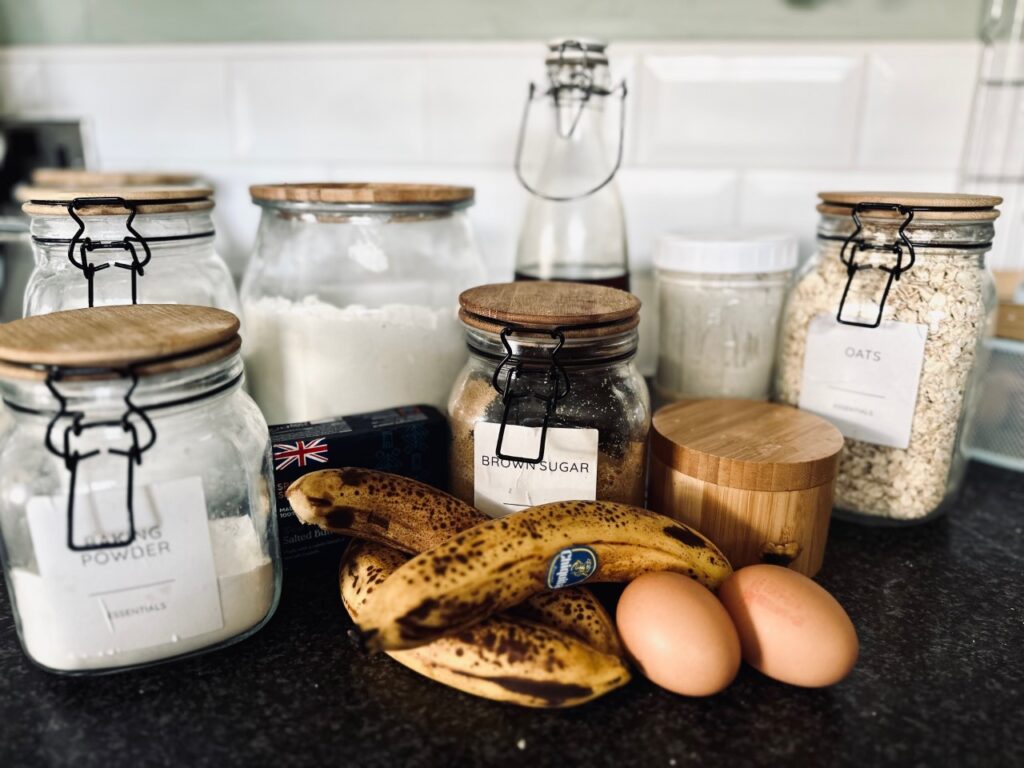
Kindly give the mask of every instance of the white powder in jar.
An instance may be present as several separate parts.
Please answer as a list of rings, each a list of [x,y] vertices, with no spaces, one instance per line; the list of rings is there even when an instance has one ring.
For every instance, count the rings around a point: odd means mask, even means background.
[[[75,644],[76,630],[61,613],[59,602],[52,599],[51,585],[37,573],[24,568],[11,568],[9,575],[23,642],[28,653],[37,663],[55,670],[78,671],[124,667],[149,663],[185,654],[230,640],[257,626],[272,610],[275,597],[274,567],[263,550],[251,519],[243,515],[210,520],[209,526],[223,621],[219,629],[196,636],[180,639],[168,638],[167,642],[147,647],[123,651],[112,647],[102,654],[86,654]]]
[[[789,272],[743,275],[687,275],[666,273],[659,274],[659,302],[660,332],[658,362],[655,383],[659,395],[667,399],[722,397],[766,399],[770,393],[779,324],[788,287]]]
[[[468,356],[456,309],[407,304],[391,304],[373,308],[357,305],[341,308],[311,296],[295,302],[279,297],[266,297],[244,303],[245,328],[244,353],[250,390],[270,424],[310,420],[424,403],[444,409],[451,387]]]

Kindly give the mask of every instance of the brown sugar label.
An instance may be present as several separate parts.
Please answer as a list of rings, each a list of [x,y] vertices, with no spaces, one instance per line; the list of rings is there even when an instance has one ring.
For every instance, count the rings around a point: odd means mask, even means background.
[[[499,457],[497,447],[500,424],[480,421],[474,429],[474,503],[479,510],[492,517],[501,517],[528,507],[555,501],[596,499],[598,459],[598,429],[548,428],[545,440],[544,452],[540,461],[532,463],[523,458],[534,458],[538,455],[541,439],[541,427],[506,426]]]
[[[799,407],[822,416],[834,424],[845,437],[883,446],[904,449],[908,447],[924,357],[928,328],[921,324],[887,321],[877,328],[865,328],[839,324],[834,317],[822,315],[812,319],[808,332]]]

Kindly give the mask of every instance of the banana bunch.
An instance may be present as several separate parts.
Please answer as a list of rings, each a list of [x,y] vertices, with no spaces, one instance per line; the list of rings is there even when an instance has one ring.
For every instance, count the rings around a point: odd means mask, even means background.
[[[460,631],[409,650],[388,651],[395,660],[427,677],[472,694],[533,707],[565,707],[584,703],[628,682],[630,678],[616,630],[606,610],[586,588],[579,588],[539,594],[503,613],[498,613]],[[286,492],[293,509],[303,522],[354,537],[343,559],[339,575],[342,602],[356,623],[373,595],[414,554],[441,546],[454,535],[489,519],[472,507],[433,488],[413,480],[371,470],[345,469],[316,471],[299,479]]]
[[[559,607],[548,611],[543,604],[534,606],[536,621],[508,613],[495,615],[460,632],[411,649],[387,652],[393,659],[424,676],[471,694],[532,707],[566,707],[582,704],[628,682],[630,674],[622,659],[616,633],[605,610],[588,591],[579,590],[580,599],[569,615]],[[340,578],[342,600],[351,617],[358,622],[368,596],[405,562],[405,555],[375,542],[353,541],[345,553]],[[586,616],[590,621],[575,622],[576,615]]]
[[[654,512],[618,503],[571,501],[535,506],[505,518],[485,521],[410,559],[391,574],[360,607],[357,622],[365,646],[372,651],[395,651],[420,646],[468,629],[483,620],[548,590],[556,590],[586,581],[629,581],[648,571],[674,571],[687,575],[714,590],[733,572],[726,558],[710,541],[691,528]]]

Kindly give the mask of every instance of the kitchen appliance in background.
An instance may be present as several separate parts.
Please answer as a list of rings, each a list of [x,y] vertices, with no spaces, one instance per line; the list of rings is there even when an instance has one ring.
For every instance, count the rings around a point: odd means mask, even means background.
[[[517,248],[515,280],[571,280],[629,290],[628,252],[623,209],[615,178],[623,156],[626,87],[625,80],[612,88],[605,42],[580,39],[560,39],[550,42],[545,62],[550,86],[538,95],[535,83],[531,84],[521,123],[515,158],[515,171],[520,182],[531,193]],[[535,179],[528,179],[523,165],[532,108],[537,101],[551,104],[543,161]],[[610,158],[605,145],[604,101],[619,93],[618,135],[616,153]]]
[[[4,118],[0,123],[0,322],[21,318],[24,291],[34,264],[29,233],[29,220],[21,212],[20,204],[15,197],[15,188],[31,179],[34,170],[42,167],[57,168],[82,168],[85,162],[81,125],[78,120],[23,120]]]
[[[985,340],[988,356],[986,373],[979,381],[979,392],[965,431],[964,449],[967,456],[978,461],[1024,473],[1024,306],[1005,303],[998,308],[995,335]]]
[[[1006,301],[1023,288],[1024,278],[1024,39],[1024,0],[989,0],[981,35],[985,47],[983,52],[961,172],[960,187],[964,192],[1001,196],[1004,200],[1002,216],[996,226],[997,234],[988,262],[994,274],[1000,298]]]

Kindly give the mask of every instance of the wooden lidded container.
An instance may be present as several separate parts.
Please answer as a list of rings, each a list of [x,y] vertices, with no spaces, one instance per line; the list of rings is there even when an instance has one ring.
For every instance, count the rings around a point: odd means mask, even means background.
[[[650,508],[699,529],[720,547],[735,568],[766,561],[786,566],[812,577],[822,566],[831,512],[835,479],[844,437],[826,420],[796,408],[757,401],[733,400],[687,400],[667,406],[655,413],[652,426]]]

